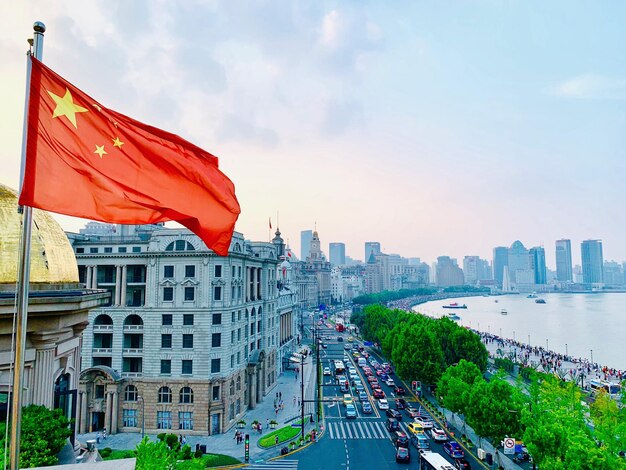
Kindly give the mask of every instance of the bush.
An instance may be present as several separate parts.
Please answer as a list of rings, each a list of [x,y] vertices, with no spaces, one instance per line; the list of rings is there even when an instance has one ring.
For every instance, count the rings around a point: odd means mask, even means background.
[[[99,449],[99,452],[100,456],[104,459],[110,455],[111,455],[112,451],[113,450],[109,447],[107,447],[103,449]]]
[[[259,438],[258,444],[263,448],[268,448],[276,445],[275,437],[278,436],[279,438],[279,444],[289,440],[295,437],[300,433],[300,429],[292,426],[286,426],[279,429],[273,431],[267,434],[260,439]]]

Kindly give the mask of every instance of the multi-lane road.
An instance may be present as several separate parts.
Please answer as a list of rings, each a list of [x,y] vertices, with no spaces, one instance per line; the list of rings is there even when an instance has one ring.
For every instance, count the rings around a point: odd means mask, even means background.
[[[388,417],[384,410],[379,409],[379,399],[374,398],[372,389],[362,369],[354,357],[352,343],[348,342],[349,333],[340,334],[323,325],[317,330],[326,347],[321,349],[320,356],[323,368],[329,367],[331,374],[320,377],[324,398],[325,434],[318,443],[289,457],[299,461],[299,468],[308,470],[336,468],[348,470],[353,469],[405,469],[409,467],[416,468],[419,457],[418,449],[410,445],[411,464],[396,463],[396,448],[392,439],[392,433],[387,429]],[[346,368],[345,375],[350,383],[349,391],[344,393],[337,382],[334,364],[337,359],[344,362]],[[417,399],[396,376],[392,374],[395,385],[405,388],[407,405],[418,409],[422,415],[428,417],[428,413],[421,405]],[[395,409],[396,396],[393,388],[377,377],[391,409]],[[372,413],[363,413],[363,404],[353,385],[360,379],[366,394],[365,402],[370,402]],[[356,418],[346,418],[346,407],[343,402],[345,393],[350,395],[356,409]],[[401,410],[400,430],[412,437],[407,425],[413,421],[405,411]],[[429,437],[430,450],[441,454],[451,463],[455,462],[442,450],[442,444],[436,443]],[[466,457],[474,469],[484,468],[483,464],[476,461],[466,453]],[[379,363],[383,363],[385,359],[374,356]],[[353,368],[356,373],[350,376],[349,368]]]

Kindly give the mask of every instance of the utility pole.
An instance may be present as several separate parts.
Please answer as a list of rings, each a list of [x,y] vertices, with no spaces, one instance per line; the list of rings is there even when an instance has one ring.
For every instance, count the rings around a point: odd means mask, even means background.
[[[305,436],[305,431],[304,433],[305,428],[304,417],[305,416],[304,411],[305,406],[304,397],[304,362],[305,358],[303,354],[301,361],[301,368],[300,372],[301,376],[301,436],[304,442]]]

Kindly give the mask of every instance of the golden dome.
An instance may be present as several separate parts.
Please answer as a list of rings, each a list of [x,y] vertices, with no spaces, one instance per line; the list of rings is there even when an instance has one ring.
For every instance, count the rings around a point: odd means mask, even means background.
[[[62,284],[60,283],[78,283],[78,270],[75,256],[67,237],[58,223],[46,212],[33,208],[33,217],[31,251],[30,282],[35,283]],[[17,211],[17,195],[12,189],[0,184],[0,284],[15,283],[17,278],[22,216]]]

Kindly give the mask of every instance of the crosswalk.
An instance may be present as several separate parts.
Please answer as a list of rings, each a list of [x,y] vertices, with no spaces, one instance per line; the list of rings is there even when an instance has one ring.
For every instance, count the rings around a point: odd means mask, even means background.
[[[341,421],[339,422],[328,422],[327,425],[328,434],[331,439],[386,439],[390,437],[389,433],[384,422],[376,421],[371,421],[367,422],[363,421]],[[400,429],[410,436],[411,434],[404,422],[399,422]]]
[[[246,470],[298,470],[298,460],[278,459],[274,461],[265,462],[261,463],[253,463],[247,466]]]

